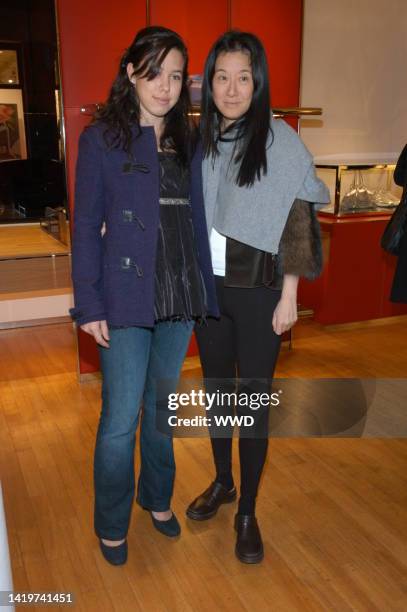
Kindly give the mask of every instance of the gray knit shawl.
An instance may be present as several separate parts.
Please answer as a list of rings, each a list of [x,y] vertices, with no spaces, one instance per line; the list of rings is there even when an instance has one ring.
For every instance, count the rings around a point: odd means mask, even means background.
[[[213,226],[221,234],[267,252],[277,253],[281,236],[291,207],[296,197],[313,203],[319,208],[330,201],[329,191],[323,182],[316,177],[312,156],[294,130],[283,120],[270,120],[274,136],[273,144],[267,148],[267,174],[250,187],[239,187],[235,181],[239,164],[230,161],[235,142],[218,142],[219,155],[206,157],[203,162],[203,186],[207,224],[209,235]]]

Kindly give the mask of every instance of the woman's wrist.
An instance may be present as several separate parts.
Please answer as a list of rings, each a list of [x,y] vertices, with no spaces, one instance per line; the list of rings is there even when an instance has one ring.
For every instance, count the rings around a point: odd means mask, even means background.
[[[297,300],[297,291],[298,287],[299,277],[291,274],[286,274],[283,278],[282,294],[281,298],[285,300],[285,299],[290,300]]]
[[[280,300],[282,301],[289,302],[297,303],[297,294],[295,293],[288,292],[284,293],[282,292]]]

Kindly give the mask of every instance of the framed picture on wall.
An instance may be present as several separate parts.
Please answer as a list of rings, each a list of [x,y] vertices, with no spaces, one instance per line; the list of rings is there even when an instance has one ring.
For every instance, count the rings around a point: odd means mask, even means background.
[[[27,152],[25,131],[24,108],[23,94],[24,86],[22,75],[21,52],[21,45],[16,43],[12,43],[0,41],[0,163],[12,160],[27,158]]]
[[[19,125],[18,108],[17,104],[2,101],[0,93],[0,161],[4,161],[22,158]]]
[[[20,75],[21,71],[20,67],[21,63],[21,48],[19,44],[7,43],[0,41],[0,86],[5,87],[15,87],[21,86],[21,82]]]

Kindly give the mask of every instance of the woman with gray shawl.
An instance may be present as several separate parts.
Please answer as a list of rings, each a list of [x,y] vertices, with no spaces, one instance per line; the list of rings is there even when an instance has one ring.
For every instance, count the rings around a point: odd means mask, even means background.
[[[221,319],[208,319],[207,324],[195,327],[207,392],[221,392],[218,397],[236,397],[235,406],[221,401],[210,409],[210,434],[216,473],[215,481],[187,508],[187,516],[194,520],[205,520],[214,516],[221,504],[235,501],[237,495],[231,469],[233,427],[228,420],[236,410],[243,419],[239,434],[239,449],[241,484],[235,527],[237,532],[236,555],[243,563],[259,563],[263,557],[263,545],[255,513],[256,496],[267,453],[271,382],[283,333],[291,328],[297,320],[297,286],[300,275],[312,280],[320,273],[322,262],[319,229],[315,208],[330,201],[328,190],[316,177],[311,155],[293,130],[283,120],[274,120],[270,115],[268,69],[263,45],[253,34],[230,30],[214,43],[206,62],[203,82],[201,129],[204,153],[203,180],[206,214]],[[265,398],[269,401],[250,405],[250,398]]]

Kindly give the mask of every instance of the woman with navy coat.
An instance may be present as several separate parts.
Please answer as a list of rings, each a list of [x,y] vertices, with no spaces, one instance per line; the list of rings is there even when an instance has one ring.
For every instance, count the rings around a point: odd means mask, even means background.
[[[120,62],[119,70],[106,103],[94,122],[81,134],[77,166],[73,242],[73,279],[75,306],[71,313],[78,326],[95,338],[99,348],[102,374],[102,407],[96,442],[94,465],[95,504],[94,523],[103,556],[112,564],[124,564],[127,558],[127,534],[135,490],[134,458],[135,434],[143,404],[140,432],[141,466],[137,489],[137,502],[150,512],[154,526],[167,537],[180,534],[180,526],[170,507],[175,473],[172,438],[156,427],[157,392],[156,385],[161,379],[177,381],[195,321],[218,315],[202,195],[201,151],[188,115],[187,54],[183,41],[175,32],[161,27],[149,27],[140,31]]]

